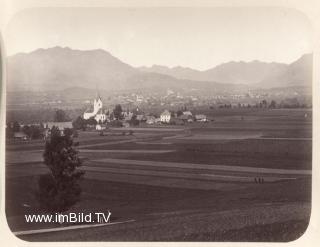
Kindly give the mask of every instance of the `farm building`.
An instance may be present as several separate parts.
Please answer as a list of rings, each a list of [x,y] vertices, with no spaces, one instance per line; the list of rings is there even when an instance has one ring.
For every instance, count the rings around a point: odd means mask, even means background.
[[[160,121],[164,123],[169,123],[171,118],[171,114],[170,111],[166,110],[165,111],[161,113],[160,117]]]
[[[149,124],[155,124],[156,120],[157,119],[153,116],[147,116],[146,119],[147,117],[146,123]]]
[[[188,116],[192,116],[192,115],[191,111],[185,111],[184,110],[183,115]]]
[[[208,120],[206,116],[207,115],[202,114],[198,114],[196,115],[195,116],[195,120],[199,122],[207,122]]]
[[[106,125],[104,124],[97,124],[96,126],[96,130],[105,130],[106,129]]]
[[[45,129],[46,129],[45,135],[47,138],[50,134],[50,130],[51,132],[52,127],[56,127],[60,131],[61,135],[65,135],[64,134],[65,129],[73,129],[73,127],[72,122],[48,122],[44,124]]]
[[[13,137],[15,138],[13,139],[22,140],[28,140],[29,139],[27,135],[25,133],[21,132],[15,132]]]

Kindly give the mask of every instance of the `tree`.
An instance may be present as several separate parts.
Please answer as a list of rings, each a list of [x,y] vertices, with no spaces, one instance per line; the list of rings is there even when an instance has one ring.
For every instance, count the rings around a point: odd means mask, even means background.
[[[67,114],[65,113],[66,112],[60,109],[59,109],[57,110],[56,110],[54,118],[55,123],[56,122],[65,122],[69,120]]]
[[[122,113],[122,108],[120,104],[117,104],[114,109],[113,112],[114,118],[117,120],[121,120],[123,118]]]
[[[19,132],[20,130],[20,124],[16,121],[14,121],[13,124],[13,132]]]
[[[32,135],[32,132],[30,131],[32,131],[30,126],[26,125],[24,125],[22,129],[23,134],[24,133],[29,137],[33,136]]]
[[[98,124],[96,123],[98,123],[94,117],[89,118],[87,121],[86,119],[86,124],[89,125],[93,125],[94,126]]]
[[[132,118],[130,119],[129,124],[132,126],[138,126],[140,122],[139,121],[138,119],[137,121],[137,115],[133,114]]]
[[[274,108],[272,109],[276,108],[276,102],[273,100],[272,100],[269,106],[269,108]]]
[[[38,139],[42,137],[42,132],[40,128],[40,126],[33,125],[27,126],[29,125],[25,125],[24,127],[23,125],[22,132],[24,133],[31,139]]]
[[[178,110],[177,113],[177,117],[182,116],[180,115],[184,115],[183,114],[182,110]]]
[[[86,128],[86,120],[84,120],[80,115],[75,121],[74,120],[72,124],[74,128],[74,129],[79,130],[85,130]]]
[[[262,107],[265,108],[267,108],[267,102],[268,101],[264,100],[260,103],[262,103]]]
[[[10,124],[7,124],[6,131],[6,138],[13,138],[14,137],[14,133],[13,129]]]
[[[74,132],[73,129],[69,128],[65,128],[64,131],[64,135],[73,136]]]
[[[79,180],[84,175],[84,171],[80,171],[77,169],[82,163],[78,155],[78,151],[75,149],[72,137],[69,134],[65,135],[61,135],[60,131],[54,126],[51,130],[51,136],[45,145],[45,150],[43,155],[46,166],[50,169],[50,173],[41,175],[38,181],[39,189],[37,196],[41,206],[48,211],[60,213],[69,209],[73,205],[80,200],[81,188],[79,184]]]
[[[42,137],[42,134],[39,126],[31,125],[30,128],[30,136],[28,136],[32,139],[38,139]]]

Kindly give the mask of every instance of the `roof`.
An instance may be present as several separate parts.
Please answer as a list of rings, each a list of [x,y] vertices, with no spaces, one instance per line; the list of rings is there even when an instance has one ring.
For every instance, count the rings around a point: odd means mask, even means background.
[[[85,113],[92,113],[93,111],[94,110],[92,105],[91,105],[86,109]]]
[[[72,122],[48,122],[44,124],[45,128],[49,128],[50,129],[54,126],[58,128],[59,130],[63,130],[67,128],[73,128]]]
[[[187,115],[182,115],[178,117],[183,120],[188,120],[189,118],[189,116]]]
[[[171,113],[167,110],[166,110],[160,114],[163,116],[164,115],[170,115],[171,117]]]
[[[28,136],[24,133],[22,132],[15,132],[14,135],[15,138],[23,138]]]
[[[191,111],[185,111],[184,110],[183,115],[192,115]]]
[[[195,115],[195,118],[198,119],[202,119],[206,118],[206,115],[202,114],[199,114]]]

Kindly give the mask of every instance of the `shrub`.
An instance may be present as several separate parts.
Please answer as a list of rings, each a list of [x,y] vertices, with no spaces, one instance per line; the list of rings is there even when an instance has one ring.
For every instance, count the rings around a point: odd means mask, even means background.
[[[42,208],[43,208],[50,212],[62,212],[68,210],[73,205],[80,200],[81,189],[79,183],[79,179],[84,175],[84,171],[78,171],[77,168],[81,165],[81,161],[78,155],[78,151],[74,149],[75,144],[73,142],[71,135],[67,134],[62,136],[57,128],[53,127],[51,130],[51,136],[47,141],[45,145],[45,150],[43,155],[45,164],[47,165],[50,170],[50,174],[41,175],[38,181],[39,190],[37,193],[37,197]]]

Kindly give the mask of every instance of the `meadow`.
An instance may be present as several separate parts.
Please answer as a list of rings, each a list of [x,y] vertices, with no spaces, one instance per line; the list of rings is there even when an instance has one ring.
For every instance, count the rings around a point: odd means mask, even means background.
[[[104,240],[119,241],[123,240],[202,241],[273,241],[290,241],[299,237],[306,229],[310,214],[312,155],[312,111],[304,109],[276,110],[266,109],[216,109],[207,113],[214,121],[207,123],[192,123],[181,126],[142,126],[135,128],[110,128],[103,137],[94,131],[81,131],[75,141],[79,142],[79,153],[83,160],[82,168],[86,173],[82,183],[83,193],[81,201],[69,210],[79,212],[112,209],[112,221],[135,220],[131,223],[83,230],[28,235],[19,237],[30,241],[67,240],[82,240],[91,241]],[[61,227],[57,225],[26,225],[22,216],[29,212],[41,212],[33,194],[37,189],[37,176],[48,171],[42,161],[43,142],[31,141],[27,143],[12,143],[7,145],[6,160],[6,202],[7,220],[12,231],[52,227]],[[280,234],[277,229],[285,227],[286,231]],[[257,178],[263,178],[264,183],[257,183]],[[129,135],[130,129],[134,134]]]

